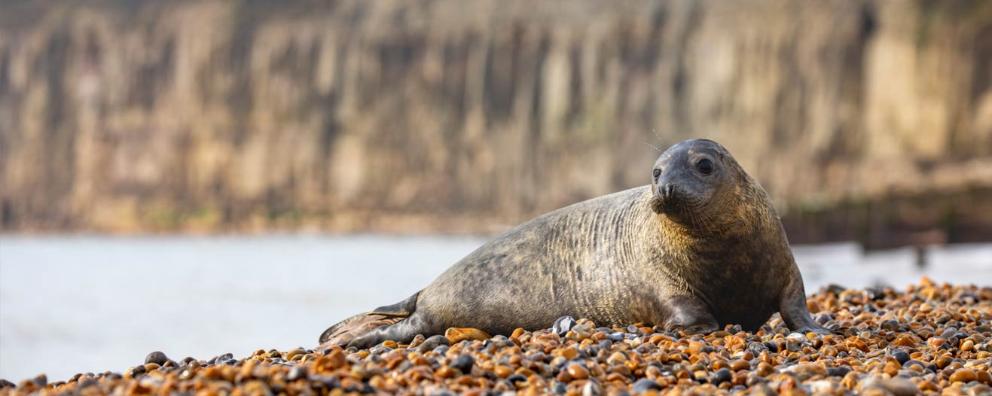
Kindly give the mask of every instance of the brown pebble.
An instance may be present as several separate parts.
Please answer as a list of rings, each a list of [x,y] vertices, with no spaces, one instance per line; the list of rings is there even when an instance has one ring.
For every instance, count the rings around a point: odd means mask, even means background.
[[[294,360],[298,358],[303,356],[305,354],[305,350],[301,348],[296,348],[286,353],[286,359],[289,360]]]
[[[453,344],[466,340],[484,340],[490,338],[489,334],[481,330],[474,328],[448,328],[445,333],[445,337]]]
[[[315,366],[319,369],[330,371],[344,366],[346,362],[346,358],[344,352],[340,349],[335,348],[326,355],[321,357],[316,360]]]
[[[987,384],[992,385],[992,371],[991,373],[987,367],[985,370],[976,370],[976,380],[983,383]]]
[[[883,372],[893,377],[897,375],[899,370],[901,369],[901,365],[897,361],[893,360],[889,360],[884,364]]]
[[[611,365],[619,365],[623,364],[627,362],[627,357],[623,353],[619,352],[615,352],[609,356],[606,362]]]
[[[442,367],[438,369],[435,373],[437,375],[441,378],[451,378],[455,376],[456,374],[455,370],[447,366],[442,366]]]
[[[974,347],[974,342],[971,340],[964,340],[961,344],[960,349],[963,351],[970,351],[975,348]]]
[[[509,376],[513,373],[513,370],[509,367],[502,365],[498,365],[493,370],[496,375],[501,378],[505,378]]]
[[[946,356],[942,356],[936,359],[935,359],[934,363],[938,368],[943,369],[947,367],[951,362],[952,361],[950,357]]]
[[[925,380],[923,381],[922,381],[918,384],[918,388],[923,391],[936,391],[940,390],[940,389],[937,384],[931,381]]]
[[[585,379],[589,377],[589,372],[586,368],[579,364],[570,364],[567,369],[568,374],[574,379]]]
[[[732,362],[731,361],[730,368],[735,371],[743,370],[750,369],[750,365],[747,361],[743,360],[736,360]]]
[[[908,335],[904,334],[897,337],[893,340],[892,344],[897,346],[910,347],[916,345],[918,341],[914,340],[912,335]]]
[[[561,350],[561,351],[560,355],[566,359],[566,360],[570,360],[575,358],[578,354],[578,350],[573,346],[569,347],[567,347]]]
[[[966,368],[962,368],[957,370],[949,376],[949,380],[952,382],[968,382],[976,380],[978,377],[975,371],[971,369]]]

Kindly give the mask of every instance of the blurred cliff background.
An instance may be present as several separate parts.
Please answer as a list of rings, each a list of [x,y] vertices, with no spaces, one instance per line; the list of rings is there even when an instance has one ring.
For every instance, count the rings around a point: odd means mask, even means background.
[[[0,2],[0,377],[17,381],[46,371],[54,381],[84,372],[123,371],[153,350],[205,359],[228,351],[242,357],[259,348],[312,347],[325,327],[352,314],[406,298],[495,233],[562,205],[647,183],[658,151],[686,138],[718,139],[770,191],[783,217],[808,292],[832,283],[854,288],[886,283],[900,288],[926,275],[942,282],[992,284],[992,2],[920,0],[569,1],[475,0],[401,1],[277,1],[9,0]]]
[[[622,1],[448,1],[304,2],[7,1],[0,13],[0,226],[4,231],[211,232],[287,230],[421,232],[492,232],[569,203],[649,182],[650,166],[660,150],[684,138],[707,137],[721,141],[773,195],[794,241],[857,240],[872,245],[891,245],[917,239],[954,242],[992,239],[992,3],[981,1]]]

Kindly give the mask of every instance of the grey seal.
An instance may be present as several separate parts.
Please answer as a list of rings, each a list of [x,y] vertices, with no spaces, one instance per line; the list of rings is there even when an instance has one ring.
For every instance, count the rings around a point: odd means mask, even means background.
[[[320,337],[320,343],[368,347],[389,339],[404,343],[419,335],[442,334],[448,327],[474,327],[493,334],[508,334],[516,328],[543,329],[562,316],[584,317],[602,325],[622,325],[641,322],[689,332],[711,332],[731,323],[749,330],[756,330],[778,311],[792,331],[829,333],[813,321],[807,307],[802,279],[778,216],[765,190],[749,176],[723,146],[711,140],[699,139],[677,143],[661,154],[651,170],[651,184],[577,203],[543,215],[518,226],[488,242],[449,268],[427,287],[403,301],[349,318],[327,329]]]

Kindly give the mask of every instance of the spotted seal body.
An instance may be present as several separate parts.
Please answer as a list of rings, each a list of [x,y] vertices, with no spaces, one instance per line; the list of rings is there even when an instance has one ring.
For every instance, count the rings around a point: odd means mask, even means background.
[[[589,318],[598,324],[652,323],[693,332],[713,331],[727,324],[739,324],[750,331],[758,328],[777,311],[792,330],[827,332],[812,321],[806,306],[802,281],[777,214],[763,188],[746,174],[724,147],[710,140],[688,140],[672,146],[660,156],[651,172],[652,184],[596,198],[553,211],[521,225],[487,243],[454,265],[421,291],[399,303],[355,316],[330,328],[320,337],[320,342],[367,347],[388,339],[404,342],[419,334],[429,335],[442,333],[449,327],[475,327],[493,334],[507,334],[516,328],[535,329],[547,327],[557,318],[566,315]]]

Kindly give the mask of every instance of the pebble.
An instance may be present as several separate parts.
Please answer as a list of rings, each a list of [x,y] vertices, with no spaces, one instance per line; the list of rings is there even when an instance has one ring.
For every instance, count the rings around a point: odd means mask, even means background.
[[[585,383],[582,389],[582,396],[599,396],[602,392],[601,388],[598,383],[594,380],[590,380]]]
[[[589,371],[582,365],[578,363],[573,363],[568,365],[567,372],[572,379],[586,379],[589,375]]]
[[[907,379],[899,377],[888,378],[890,379],[878,378],[872,378],[866,381],[864,386],[862,387],[862,391],[867,394],[869,389],[876,388],[881,389],[894,396],[912,396],[918,394],[919,390],[914,383]]]
[[[449,339],[442,335],[435,335],[425,339],[417,348],[419,352],[423,353],[431,351],[440,346],[446,346],[450,344]]]
[[[512,368],[509,367],[504,365],[497,365],[493,370],[494,374],[499,377],[502,378],[506,378],[510,376],[513,372]]]
[[[728,382],[732,380],[732,375],[729,369],[725,368],[721,368],[712,375],[710,382],[716,385],[718,385],[724,382]]]
[[[650,379],[646,378],[642,378],[633,383],[631,390],[635,394],[646,392],[652,390],[660,390],[664,389],[661,385],[654,381]]]
[[[575,326],[577,322],[573,317],[569,316],[564,316],[557,319],[554,323],[552,327],[552,332],[560,336],[564,336]]]
[[[957,370],[950,375],[949,380],[952,382],[968,382],[976,380],[978,377],[977,373],[971,369],[964,368]]]
[[[451,344],[454,344],[466,340],[485,340],[491,337],[490,335],[481,330],[473,328],[449,328],[445,333],[445,338],[447,338]]]
[[[906,362],[910,360],[910,355],[904,351],[900,350],[896,350],[891,353],[891,357],[892,355],[900,365],[902,365],[906,363]]]
[[[898,322],[894,320],[886,320],[881,322],[880,327],[881,329],[885,330],[894,331],[898,331],[900,327]]]
[[[769,349],[764,343],[760,342],[749,342],[747,349],[751,352],[753,356],[757,356],[761,354],[761,352],[767,351]]]
[[[925,280],[902,291],[879,287],[870,292],[838,288],[823,290],[807,299],[818,323],[836,331],[826,336],[790,332],[777,314],[756,332],[745,332],[733,325],[710,334],[686,335],[643,323],[606,327],[581,318],[561,317],[549,328],[533,331],[515,329],[509,338],[468,328],[449,329],[444,335],[416,338],[410,345],[389,341],[365,350],[326,347],[315,350],[300,348],[285,351],[261,349],[250,356],[238,359],[229,353],[206,360],[187,358],[176,363],[160,352],[150,353],[143,364],[124,371],[125,376],[114,372],[78,374],[67,381],[50,382],[44,375],[16,383],[0,380],[0,396],[36,394],[313,394],[362,393],[447,395],[520,394],[616,395],[633,394],[898,394],[988,394],[992,389],[992,335],[992,287],[941,285]]]
[[[457,369],[464,374],[470,374],[475,361],[471,355],[467,354],[461,354],[451,362],[451,367]]]
[[[736,360],[732,362],[731,361],[730,368],[731,370],[736,371],[745,370],[750,368],[750,363],[749,363],[745,360]]]
[[[164,365],[169,359],[163,352],[155,351],[148,354],[145,358],[144,362],[145,364],[152,363],[156,364],[160,366]]]

